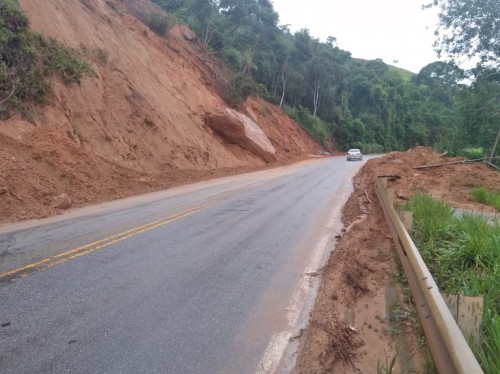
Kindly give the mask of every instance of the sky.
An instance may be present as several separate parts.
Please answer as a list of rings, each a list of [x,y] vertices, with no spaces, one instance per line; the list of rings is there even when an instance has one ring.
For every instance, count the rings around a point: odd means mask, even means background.
[[[421,0],[308,0],[304,1],[292,0],[272,0],[275,10],[279,15],[281,25],[289,25],[292,32],[305,28],[309,29],[311,36],[325,42],[328,36],[337,37],[337,47],[349,51],[354,58],[373,59],[379,58],[388,64],[394,65],[418,73],[424,66],[439,59],[433,49],[434,38],[434,31],[438,22],[437,9],[422,10],[422,5],[431,1]]]

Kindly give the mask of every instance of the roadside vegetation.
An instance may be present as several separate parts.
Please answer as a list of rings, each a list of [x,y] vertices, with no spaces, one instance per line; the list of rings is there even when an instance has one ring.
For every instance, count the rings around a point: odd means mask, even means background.
[[[301,106],[295,108],[285,104],[282,107],[282,109],[288,116],[301,125],[301,126],[308,134],[310,136],[323,146],[325,146],[327,141],[330,139],[330,134],[328,124],[320,118],[312,115],[308,109]]]
[[[91,66],[82,56],[80,52],[62,45],[54,39],[48,39],[37,33],[30,31],[28,19],[20,9],[16,1],[12,0],[3,0],[0,4],[0,117],[7,118],[11,109],[22,109],[26,104],[33,103],[43,104],[50,85],[49,78],[50,74],[57,74],[66,84],[79,82],[83,76],[96,76]]]
[[[485,154],[484,150],[481,146],[477,148],[466,148],[461,150],[460,155],[465,157],[470,160],[475,160],[483,158]]]
[[[481,344],[472,348],[486,374],[500,373],[500,359],[498,355],[500,351],[500,221],[489,223],[482,217],[471,215],[465,215],[461,217],[454,217],[452,208],[446,202],[438,201],[427,195],[417,194],[410,199],[402,208],[413,212],[414,222],[412,237],[419,251],[441,290],[448,293],[459,293],[472,296],[482,295],[484,299],[483,323],[481,333]]]

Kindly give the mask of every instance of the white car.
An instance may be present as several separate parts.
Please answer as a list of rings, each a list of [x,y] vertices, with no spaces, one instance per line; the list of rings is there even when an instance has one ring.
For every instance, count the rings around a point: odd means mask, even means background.
[[[360,149],[349,149],[347,156],[347,161],[356,160],[362,161],[363,156],[361,152]]]

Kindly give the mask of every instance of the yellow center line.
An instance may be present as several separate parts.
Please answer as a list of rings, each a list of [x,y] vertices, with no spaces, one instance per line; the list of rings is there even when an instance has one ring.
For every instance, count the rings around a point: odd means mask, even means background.
[[[37,271],[43,270],[103,248],[146,232],[186,217],[212,206],[216,203],[209,203],[176,214],[172,216],[166,217],[119,233],[64,252],[41,260],[19,268],[0,274],[0,282],[7,279],[12,280],[23,277]]]

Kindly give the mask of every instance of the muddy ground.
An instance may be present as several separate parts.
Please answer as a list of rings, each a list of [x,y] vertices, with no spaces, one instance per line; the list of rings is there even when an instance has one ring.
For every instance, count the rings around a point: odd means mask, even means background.
[[[474,202],[471,193],[471,187],[482,186],[498,192],[500,188],[500,174],[481,163],[469,164],[457,164],[426,169],[414,169],[418,166],[454,162],[462,159],[443,158],[429,148],[418,147],[407,152],[392,152],[380,158],[369,160],[354,180],[354,190],[343,210],[344,229],[338,236],[338,243],[329,261],[322,271],[322,281],[308,329],[302,334],[301,347],[296,372],[305,374],[320,373],[373,373],[384,372],[391,364],[392,359],[396,356],[395,373],[427,373],[425,341],[414,333],[415,321],[407,304],[401,301],[405,299],[397,280],[399,269],[391,236],[375,192],[374,183],[376,176],[395,175],[400,177],[389,185],[395,192],[397,202],[405,201],[417,192],[423,192],[448,202],[455,207],[472,208],[494,213],[492,208]]]

